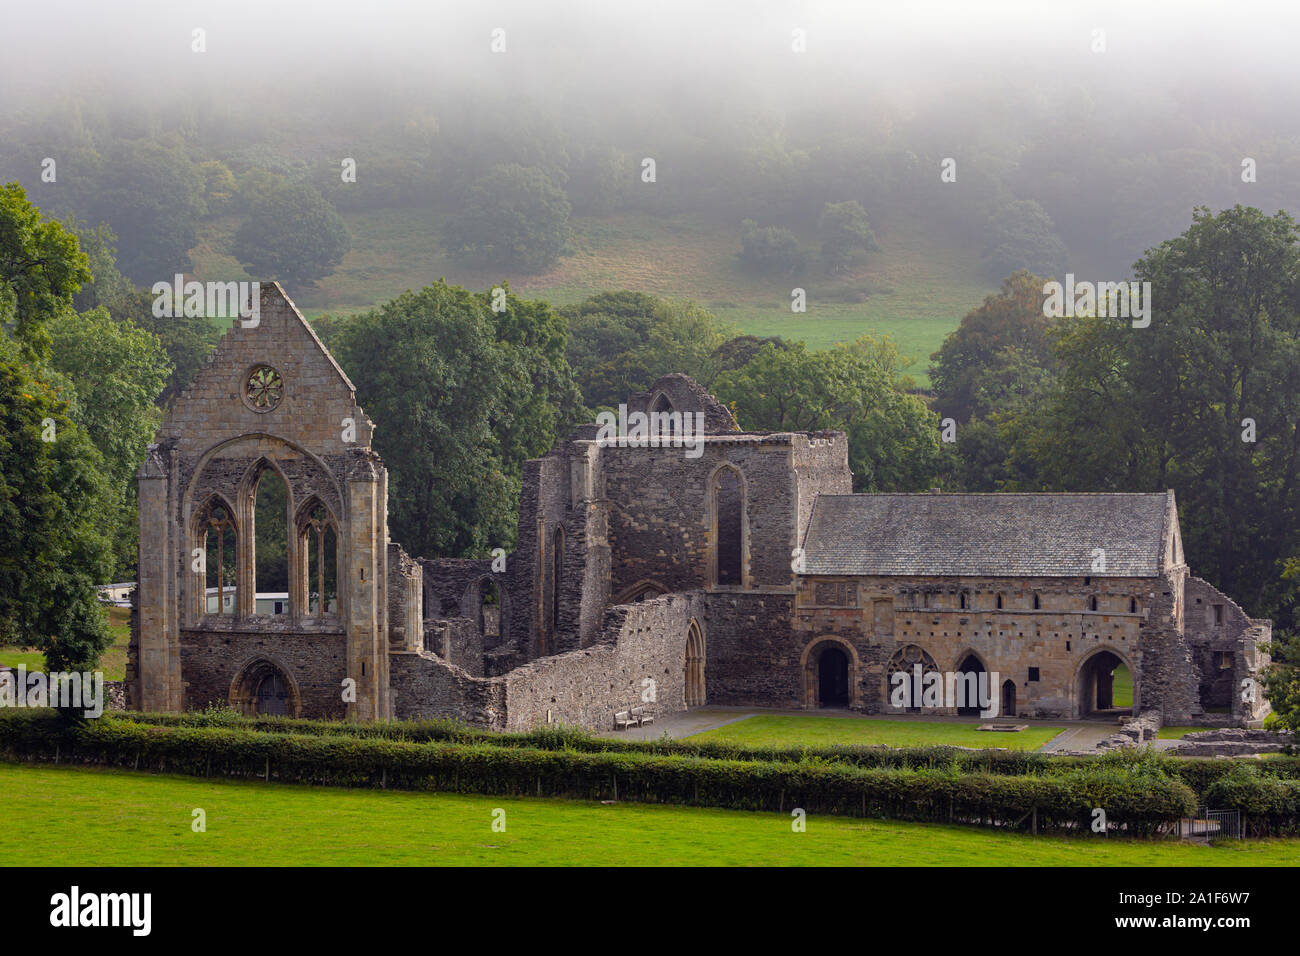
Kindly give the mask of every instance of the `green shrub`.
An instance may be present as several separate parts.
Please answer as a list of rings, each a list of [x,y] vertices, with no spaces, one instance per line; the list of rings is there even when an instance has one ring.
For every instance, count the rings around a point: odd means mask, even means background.
[[[0,716],[0,750],[12,756],[191,774],[273,779],[281,782],[669,803],[787,812],[796,807],[810,812],[936,822],[973,823],[1003,828],[1087,831],[1095,807],[1104,807],[1111,826],[1133,835],[1151,835],[1190,812],[1196,801],[1191,789],[1152,766],[1115,764],[1053,774],[1020,775],[954,771],[950,755],[945,767],[864,767],[822,757],[796,761],[742,760],[633,751],[585,751],[560,744],[590,739],[564,731],[547,731],[551,748],[498,745],[480,742],[414,742],[357,734],[290,734],[217,726],[185,724],[139,723],[117,716],[72,725],[47,712],[30,711]]]

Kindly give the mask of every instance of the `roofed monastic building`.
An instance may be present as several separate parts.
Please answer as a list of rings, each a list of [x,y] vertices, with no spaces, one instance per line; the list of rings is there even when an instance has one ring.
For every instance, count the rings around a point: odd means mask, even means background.
[[[387,535],[387,475],[352,385],[277,284],[262,287],[260,322],[228,331],[192,385],[175,401],[140,471],[140,573],[127,679],[131,706],[169,712],[226,702],[247,712],[362,719],[449,717],[496,730],[563,724],[608,730],[616,713],[638,707],[658,715],[705,704],[1074,718],[1125,711],[1158,711],[1165,722],[1258,723],[1268,707],[1254,688],[1272,630],[1189,570],[1184,559],[1174,494],[852,494],[846,436],[839,432],[744,433],[730,410],[686,375],[668,375],[626,402],[613,437],[606,424],[587,425],[525,468],[516,547],[503,561],[410,556]],[[983,705],[898,692],[932,681],[940,685],[976,676],[988,690]]]

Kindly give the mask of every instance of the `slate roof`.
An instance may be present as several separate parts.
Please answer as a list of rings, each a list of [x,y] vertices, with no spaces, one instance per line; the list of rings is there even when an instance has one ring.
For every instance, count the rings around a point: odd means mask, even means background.
[[[807,575],[903,575],[1071,577],[1103,574],[1093,568],[1094,548],[1105,549],[1106,577],[1149,577],[1161,574],[1167,520],[1173,500],[1172,492],[1149,494],[1035,494],[1003,493],[818,495],[804,542]]]

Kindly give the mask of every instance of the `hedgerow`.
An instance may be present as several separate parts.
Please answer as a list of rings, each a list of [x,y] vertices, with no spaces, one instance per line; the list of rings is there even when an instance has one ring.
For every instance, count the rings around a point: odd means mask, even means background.
[[[447,720],[354,723],[271,717],[245,717],[227,709],[181,714],[130,714],[131,721],[167,726],[244,728],[251,731],[326,736],[347,736],[415,742],[475,743],[501,747],[605,753],[642,753],[744,761],[797,762],[818,759],[866,768],[935,769],[1001,775],[1023,775],[1068,773],[1108,763],[1158,765],[1164,773],[1182,780],[1197,794],[1204,795],[1212,783],[1233,772],[1237,762],[1204,758],[1183,758],[1146,749],[1112,751],[1104,755],[1060,756],[1028,751],[991,749],[973,750],[950,746],[895,748],[882,746],[756,747],[724,742],[663,739],[645,741],[621,740],[595,736],[581,729],[560,726],[519,733],[495,733]],[[1258,765],[1264,775],[1285,779],[1300,779],[1300,756],[1277,756]]]
[[[590,751],[438,741],[413,742],[350,734],[292,734],[223,727],[199,727],[136,722],[118,717],[76,722],[52,714],[32,712],[0,717],[0,751],[14,757],[201,775],[258,778],[293,783],[683,804],[746,810],[791,811],[935,822],[970,823],[1019,830],[1086,830],[1094,820],[1094,809],[1102,807],[1112,828],[1140,837],[1155,834],[1194,810],[1197,798],[1185,784],[1149,766],[1115,763],[1051,774],[1017,775],[959,771],[953,768],[884,768],[818,759],[794,761],[741,760],[628,751]]]

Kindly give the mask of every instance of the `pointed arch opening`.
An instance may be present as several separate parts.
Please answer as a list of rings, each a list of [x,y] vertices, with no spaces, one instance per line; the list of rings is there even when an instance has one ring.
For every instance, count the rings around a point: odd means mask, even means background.
[[[995,691],[987,686],[988,676],[983,661],[973,652],[968,652],[961,660],[956,669],[957,679],[955,685],[956,711],[959,716],[978,717],[985,708],[985,704]]]
[[[719,587],[741,587],[745,585],[746,491],[742,474],[736,467],[728,464],[720,467],[714,474],[711,483],[712,547],[712,583]]]
[[[297,684],[287,670],[278,662],[268,657],[259,657],[249,661],[242,666],[232,682],[229,694],[229,700],[232,707],[247,716],[278,716],[299,717],[302,711],[301,696]]]
[[[684,669],[685,703],[688,708],[703,706],[706,701],[705,660],[705,646],[703,633],[697,621],[692,620],[689,625],[686,644]]]
[[[312,496],[299,511],[296,522],[297,562],[295,607],[301,609],[301,616],[318,618],[337,617],[339,612],[339,533],[337,519],[318,497]]]
[[[934,658],[918,645],[910,644],[899,649],[892,655],[884,675],[885,685],[883,689],[884,698],[895,712],[921,713],[926,704],[925,697],[927,685],[933,686],[933,678],[927,679],[927,675],[940,673]],[[935,706],[942,706],[941,699]]]
[[[196,607],[200,614],[231,615],[237,614],[239,569],[238,555],[239,543],[233,508],[219,495],[213,494],[196,512],[193,524],[194,536],[194,548],[203,554],[203,561],[196,574]]]
[[[251,470],[246,484],[250,519],[249,540],[244,549],[250,564],[249,572],[243,576],[251,583],[253,594],[244,598],[243,603],[247,613],[273,615],[278,604],[282,613],[289,613],[293,606],[290,591],[291,550],[289,533],[291,500],[287,482],[278,470],[266,459],[261,459]]]
[[[563,582],[563,567],[565,544],[565,532],[563,526],[557,525],[553,533],[552,548],[553,567],[552,572],[552,586],[550,616],[552,633],[558,632],[560,624]]]

